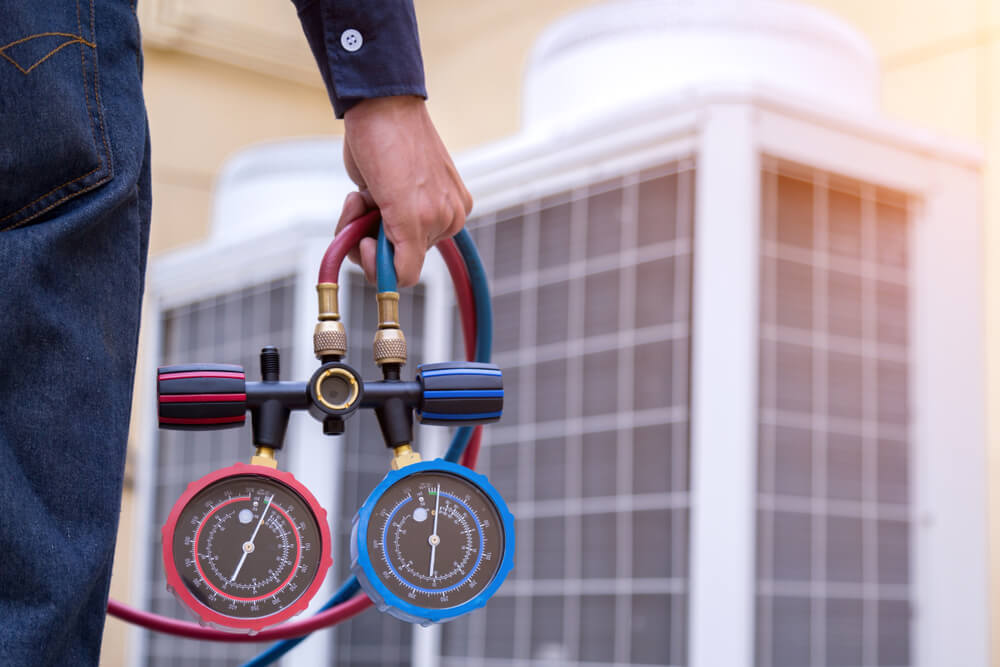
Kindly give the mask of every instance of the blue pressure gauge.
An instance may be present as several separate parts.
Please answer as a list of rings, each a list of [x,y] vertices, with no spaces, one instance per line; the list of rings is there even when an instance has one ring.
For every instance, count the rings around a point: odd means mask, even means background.
[[[352,570],[363,588],[379,609],[405,621],[426,625],[450,620],[482,606],[497,591],[512,568],[515,544],[514,519],[499,494],[486,477],[454,463],[437,459],[409,465],[388,474],[369,496],[355,517],[351,538]]]

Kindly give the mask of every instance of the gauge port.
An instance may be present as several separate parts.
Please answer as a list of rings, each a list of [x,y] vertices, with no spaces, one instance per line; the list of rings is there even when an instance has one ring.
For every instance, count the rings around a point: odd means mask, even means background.
[[[356,400],[358,393],[358,386],[354,378],[347,372],[342,369],[331,369],[321,377],[317,393],[320,400],[333,409],[343,409],[350,406]]]
[[[309,411],[317,420],[324,421],[330,417],[345,417],[359,407],[363,388],[363,381],[353,368],[338,362],[331,362],[320,367],[309,381],[308,390],[310,401]]]

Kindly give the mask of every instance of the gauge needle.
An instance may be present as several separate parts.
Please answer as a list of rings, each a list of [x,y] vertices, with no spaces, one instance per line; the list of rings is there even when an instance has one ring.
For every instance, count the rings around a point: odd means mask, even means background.
[[[249,540],[243,544],[242,549],[243,553],[240,560],[235,569],[231,579],[234,582],[246,559],[248,554],[254,550],[254,540],[263,522],[274,495],[272,495],[268,500],[257,524]]]
[[[435,496],[435,501],[434,518],[432,534],[429,539],[429,543],[431,544],[431,554],[430,561],[429,576],[433,577],[436,552],[436,547],[440,540],[437,532],[440,496],[440,484],[438,484]]]

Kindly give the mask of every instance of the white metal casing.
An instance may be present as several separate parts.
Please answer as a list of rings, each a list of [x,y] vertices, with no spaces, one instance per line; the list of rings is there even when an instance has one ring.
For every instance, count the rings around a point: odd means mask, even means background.
[[[982,308],[980,150],[881,117],[876,109],[877,73],[869,48],[838,22],[816,12],[779,3],[737,2],[698,3],[634,1],[605,4],[562,22],[539,43],[525,86],[525,131],[506,140],[465,153],[456,160],[482,214],[690,155],[697,159],[692,432],[692,485],[689,664],[696,667],[753,665],[757,326],[760,156],[767,155],[905,192],[917,203],[912,219],[911,396],[913,597],[912,660],[918,666],[987,665],[986,478]],[[220,182],[214,234],[206,245],[157,260],[151,267],[150,301],[162,308],[262,275],[267,258],[296,257],[304,268],[319,258],[303,246],[323,240],[349,186],[336,162],[337,146],[324,142],[291,142],[243,152]],[[717,297],[732,283],[720,279],[721,266],[740,274],[739,309],[721,308]],[[442,295],[448,292],[437,268],[429,271]],[[726,348],[722,361],[708,352]],[[719,411],[734,418],[719,424]]]
[[[670,97],[687,90],[703,87],[763,86],[820,102],[829,108],[869,113],[877,109],[879,94],[878,64],[873,50],[854,30],[828,13],[810,7],[771,0],[747,1],[633,0],[601,3],[570,15],[547,28],[533,49],[525,82],[523,118],[526,129],[549,132],[576,125],[580,120],[620,116],[625,109]]]

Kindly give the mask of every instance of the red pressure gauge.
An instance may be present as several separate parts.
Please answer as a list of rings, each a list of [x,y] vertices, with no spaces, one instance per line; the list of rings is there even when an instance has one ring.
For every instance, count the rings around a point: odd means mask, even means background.
[[[320,586],[332,562],[330,533],[325,512],[311,493],[290,474],[266,466],[237,463],[192,482],[174,506],[162,530],[164,562],[168,587],[206,624],[253,633],[286,620],[303,611]]]

